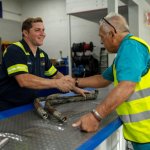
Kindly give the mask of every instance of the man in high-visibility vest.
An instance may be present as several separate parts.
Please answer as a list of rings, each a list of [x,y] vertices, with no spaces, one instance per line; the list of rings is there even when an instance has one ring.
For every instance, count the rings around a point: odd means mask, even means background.
[[[106,49],[111,53],[116,53],[116,56],[112,65],[101,75],[97,75],[85,78],[76,79],[76,82],[79,87],[96,87],[96,88],[108,86],[113,82],[115,87],[110,91],[101,104],[100,104],[93,110],[89,113],[83,116],[77,121],[73,123],[73,127],[80,127],[80,129],[89,132],[96,131],[100,125],[101,119],[105,118],[110,113],[116,109],[119,116],[123,123],[123,132],[125,140],[131,141],[133,146],[135,150],[150,150],[150,48],[148,44],[143,40],[130,34],[128,25],[125,19],[122,15],[114,13],[107,14],[107,16],[100,20],[99,34],[101,41]]]
[[[29,18],[24,21],[22,25],[22,35],[23,39],[22,40],[11,45],[4,51],[2,59],[2,63],[0,67],[0,110],[4,110],[12,108],[18,106],[30,103],[38,96],[37,94],[40,89],[45,89],[56,88],[64,92],[72,90],[82,94],[83,90],[79,89],[74,86],[74,81],[70,76],[65,76],[56,69],[52,64],[49,59],[47,54],[43,50],[39,48],[43,43],[45,36],[43,21],[40,17],[35,18]],[[47,76],[47,78],[43,77]]]

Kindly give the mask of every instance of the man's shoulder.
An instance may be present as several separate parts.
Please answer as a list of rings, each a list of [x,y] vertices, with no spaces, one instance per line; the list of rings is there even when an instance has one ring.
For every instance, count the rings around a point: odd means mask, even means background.
[[[147,45],[143,44],[142,40],[143,41],[146,43],[144,40],[138,37],[132,36],[129,37],[124,40],[123,41],[123,45],[126,46],[133,46],[133,45],[137,47],[140,47],[138,46],[144,45],[146,48],[146,46]],[[138,39],[139,39],[139,40],[138,41]]]
[[[5,54],[9,55],[8,54],[12,55],[15,54],[15,55],[18,54],[16,55],[21,54],[19,55],[24,54],[21,48],[18,46],[12,43],[12,44],[8,46],[6,50],[5,51],[4,50]]]
[[[124,48],[127,54],[127,50],[131,55],[131,51],[135,51],[133,52],[137,53],[135,52],[140,53],[148,53],[148,47],[144,44],[141,42],[134,39],[131,39],[127,40],[123,43],[122,48]]]
[[[13,43],[11,44],[6,48],[9,49],[20,49],[19,46],[18,46]]]
[[[133,39],[127,38],[129,39],[124,40],[122,44],[123,46],[127,46],[132,45],[139,43],[139,42]]]

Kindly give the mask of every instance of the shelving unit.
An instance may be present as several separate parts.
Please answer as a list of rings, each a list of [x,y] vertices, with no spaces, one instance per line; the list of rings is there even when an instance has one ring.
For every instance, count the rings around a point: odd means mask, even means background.
[[[107,50],[103,47],[101,47],[100,52],[100,62],[99,66],[100,70],[100,74],[102,74],[108,67],[108,54]]]
[[[93,52],[94,46],[92,42],[88,43],[83,42],[81,43],[73,43],[71,51],[72,55],[72,71],[73,77],[86,77],[94,75],[99,73],[98,70],[98,61],[97,59],[93,57]]]

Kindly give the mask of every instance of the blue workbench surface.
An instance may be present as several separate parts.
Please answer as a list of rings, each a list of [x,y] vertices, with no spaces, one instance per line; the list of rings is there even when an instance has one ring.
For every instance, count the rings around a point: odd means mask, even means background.
[[[115,120],[114,120],[108,124],[100,130],[95,134],[94,134],[88,139],[77,147],[76,149],[79,150],[91,150],[95,148],[100,144],[106,139],[122,125],[121,120],[117,117],[116,116]],[[27,112],[34,109],[34,106],[31,104],[23,106],[8,110],[0,112],[0,119],[1,121],[7,118],[10,118],[16,115],[21,114],[25,112]]]

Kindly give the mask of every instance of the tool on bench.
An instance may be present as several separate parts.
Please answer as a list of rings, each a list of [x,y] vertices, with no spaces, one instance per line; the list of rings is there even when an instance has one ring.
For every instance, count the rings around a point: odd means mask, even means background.
[[[50,114],[54,116],[56,118],[61,122],[65,122],[67,121],[67,117],[65,116],[54,107],[54,105],[67,103],[72,102],[76,102],[89,100],[93,100],[97,98],[98,92],[97,90],[94,90],[89,93],[85,93],[86,97],[84,97],[81,95],[76,94],[71,96],[69,96],[65,94],[53,94],[46,97],[40,97],[35,99],[34,101],[34,105],[38,113],[43,119],[47,119],[48,118]],[[41,104],[41,102],[42,102],[45,101],[45,105],[44,108]]]

